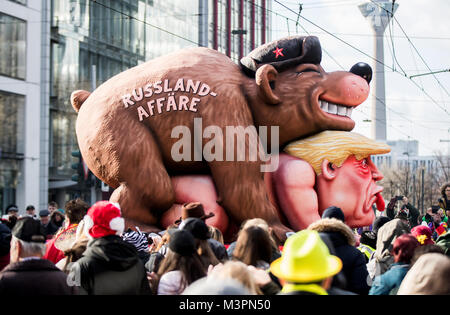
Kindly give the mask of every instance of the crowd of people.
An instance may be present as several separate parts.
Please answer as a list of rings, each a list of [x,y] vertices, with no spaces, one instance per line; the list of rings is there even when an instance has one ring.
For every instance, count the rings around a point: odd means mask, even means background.
[[[450,184],[445,184],[438,204],[429,208],[423,216],[408,201],[407,197],[397,196],[392,199],[385,214],[376,218],[371,226],[353,230],[345,223],[346,219],[342,210],[334,206],[327,208],[322,214],[321,218],[304,229],[292,234],[282,243],[275,237],[269,224],[261,218],[250,219],[242,223],[234,241],[225,243],[222,231],[205,223],[212,214],[207,215],[199,201],[183,204],[181,218],[164,231],[157,233],[142,232],[138,227],[125,229],[125,221],[121,215],[120,205],[106,201],[100,201],[91,206],[81,199],[69,200],[61,210],[54,202],[36,215],[34,206],[27,207],[24,217],[17,216],[18,208],[13,205],[7,208],[8,217],[3,218],[0,229],[0,294],[21,295],[45,294],[90,295],[332,295],[367,295],[450,294],[450,238],[447,225],[450,214]]]

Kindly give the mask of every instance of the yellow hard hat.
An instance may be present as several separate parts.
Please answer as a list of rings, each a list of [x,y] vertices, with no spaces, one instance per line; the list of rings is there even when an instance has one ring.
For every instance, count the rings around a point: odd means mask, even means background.
[[[342,268],[342,261],[337,257],[330,254],[327,245],[321,239],[317,231],[309,230],[302,230],[289,237],[286,241],[283,250],[281,258],[273,261],[270,267],[271,272],[277,277],[292,282],[309,283],[322,280],[337,274]]]

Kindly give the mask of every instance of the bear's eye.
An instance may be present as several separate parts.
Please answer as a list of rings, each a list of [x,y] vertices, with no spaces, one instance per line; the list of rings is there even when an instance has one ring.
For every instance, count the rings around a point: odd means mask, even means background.
[[[309,68],[296,72],[296,75],[299,76],[304,73],[309,72],[315,72],[320,74],[320,72],[316,70],[311,68]]]

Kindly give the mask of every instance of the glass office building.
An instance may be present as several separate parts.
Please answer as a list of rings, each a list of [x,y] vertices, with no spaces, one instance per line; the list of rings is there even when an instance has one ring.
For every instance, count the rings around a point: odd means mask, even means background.
[[[71,167],[73,161],[72,152],[78,149],[75,130],[76,114],[70,103],[70,96],[73,91],[80,89],[91,91],[97,86],[116,74],[134,66],[145,60],[146,46],[146,12],[148,8],[148,1],[142,0],[110,1],[106,0],[93,2],[88,0],[60,0],[52,1],[51,14],[51,84],[50,88],[49,187],[49,199],[61,202],[80,195],[89,202],[91,191],[75,184],[70,178],[75,172]]]
[[[23,114],[25,107],[25,96],[9,92],[6,83],[0,89],[0,208],[4,209],[10,204],[14,204],[16,201],[15,195],[21,169],[21,161],[24,155],[23,138],[24,125]],[[7,77],[21,80],[25,79],[26,49],[26,21],[0,12],[0,57],[0,75]]]
[[[0,210],[3,215],[7,205],[16,204],[22,212],[28,203],[38,205],[39,201],[40,133],[41,125],[40,121],[41,69],[41,14],[42,4],[41,0],[26,1],[22,0],[8,1],[2,0],[0,4],[0,158]]]

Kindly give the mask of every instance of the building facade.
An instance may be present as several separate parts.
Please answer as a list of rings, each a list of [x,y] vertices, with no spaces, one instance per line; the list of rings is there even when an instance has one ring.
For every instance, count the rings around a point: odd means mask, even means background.
[[[41,60],[43,56],[42,36],[43,4],[41,0],[20,0],[12,1],[0,0],[0,57],[0,110],[0,209],[4,209],[10,204],[16,204],[20,209],[24,209],[28,203],[38,205],[40,198],[40,173],[41,95],[42,65]]]
[[[68,199],[76,197],[92,202],[101,198],[100,182],[91,176],[74,179],[74,162],[79,162],[75,157],[78,148],[75,130],[76,114],[69,101],[72,91],[80,89],[91,91],[114,75],[148,60],[187,47],[198,46],[209,47],[222,52],[236,62],[256,47],[270,40],[270,18],[271,0],[192,0],[188,1],[166,0],[121,0],[0,0],[0,107],[0,209],[4,209],[10,204],[17,204],[22,214],[27,205],[32,204],[39,209],[46,208],[49,201],[57,201],[61,208]]]
[[[75,160],[72,153],[78,150],[75,128],[77,114],[70,104],[70,96],[73,91],[80,89],[91,91],[103,82],[116,74],[145,61],[146,49],[146,13],[148,6],[145,0],[111,1],[105,0],[96,2],[85,0],[72,1],[68,0],[51,0],[51,48],[50,99],[49,114],[48,199],[56,201],[60,205],[71,198],[80,197],[89,202],[99,199],[99,185],[91,175],[85,178],[80,174],[79,181],[72,181],[72,175],[77,172],[71,167]]]

